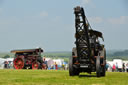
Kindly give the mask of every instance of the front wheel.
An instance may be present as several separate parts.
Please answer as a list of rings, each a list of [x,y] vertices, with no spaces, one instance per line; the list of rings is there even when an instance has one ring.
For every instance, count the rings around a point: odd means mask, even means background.
[[[32,65],[32,69],[38,69],[39,67],[39,63],[37,62],[33,62]]]

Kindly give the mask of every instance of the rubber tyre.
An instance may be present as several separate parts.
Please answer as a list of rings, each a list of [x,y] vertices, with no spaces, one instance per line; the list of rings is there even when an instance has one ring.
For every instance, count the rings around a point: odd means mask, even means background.
[[[76,74],[74,74],[73,61],[73,57],[71,56],[69,60],[69,74],[70,76],[74,76]]]
[[[100,56],[97,56],[96,59],[96,76],[98,77],[102,76],[100,75],[101,73],[101,69],[100,60]]]
[[[101,76],[105,76],[106,72],[105,66],[101,66],[103,67],[100,69],[102,69]]]
[[[72,55],[71,57],[70,55],[69,64],[69,75],[72,76],[79,75],[79,72],[77,68],[76,70],[73,66],[73,57],[72,56],[77,56],[77,52],[75,46],[72,51]]]
[[[101,54],[101,56],[105,56],[104,57],[103,61],[105,64],[104,66],[102,66],[101,70],[102,68],[101,75],[101,76],[105,76],[106,73],[106,51],[104,47],[103,50]]]

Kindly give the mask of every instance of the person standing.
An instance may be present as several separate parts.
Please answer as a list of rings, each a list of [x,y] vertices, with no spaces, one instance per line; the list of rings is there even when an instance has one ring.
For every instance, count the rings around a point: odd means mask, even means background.
[[[106,64],[106,71],[108,71],[109,66],[110,65]]]
[[[9,65],[8,61],[5,61],[4,64],[4,68],[7,69],[8,69],[8,63]]]
[[[116,63],[116,72],[118,72],[118,63]]]
[[[116,69],[116,68],[115,64],[113,64],[112,71],[113,73]]]
[[[58,70],[58,66],[56,62],[55,63],[55,69]]]
[[[126,65],[126,70],[128,73],[128,62]]]
[[[62,70],[65,70],[65,66],[63,62],[62,66]]]
[[[125,72],[125,63],[123,63],[123,72]]]

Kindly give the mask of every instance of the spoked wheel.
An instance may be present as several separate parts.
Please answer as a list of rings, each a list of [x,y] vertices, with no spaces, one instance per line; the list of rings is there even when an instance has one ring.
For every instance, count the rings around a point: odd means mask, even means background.
[[[14,68],[17,69],[23,69],[24,67],[24,59],[19,57],[15,58],[13,62],[14,64]]]
[[[38,69],[39,65],[38,62],[33,62],[32,65],[32,69]]]
[[[101,72],[101,67],[100,62],[100,58],[99,54],[96,58],[96,76],[98,77],[102,76],[100,74]]]

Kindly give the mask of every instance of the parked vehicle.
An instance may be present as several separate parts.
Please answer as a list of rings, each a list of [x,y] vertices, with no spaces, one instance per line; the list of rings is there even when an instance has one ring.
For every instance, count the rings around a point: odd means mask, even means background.
[[[106,62],[106,52],[105,47],[102,43],[101,45],[98,39],[101,38],[104,40],[101,32],[94,30],[93,30],[89,24],[87,19],[84,13],[84,9],[83,8],[78,6],[79,7],[74,8],[75,18],[75,27],[76,31],[75,35],[76,41],[75,40],[76,47],[73,48],[72,52],[72,56],[70,57],[69,64],[69,74],[70,76],[79,75],[80,72],[88,72],[86,73],[96,72],[97,77],[104,76],[105,76],[106,68],[105,70]]]
[[[11,53],[15,53],[15,56],[13,61],[13,65],[15,69],[41,69],[45,68],[46,70],[46,63],[45,65],[41,56],[41,52],[42,52],[44,51],[40,48],[36,48],[38,49],[30,49],[16,50],[12,50]]]

